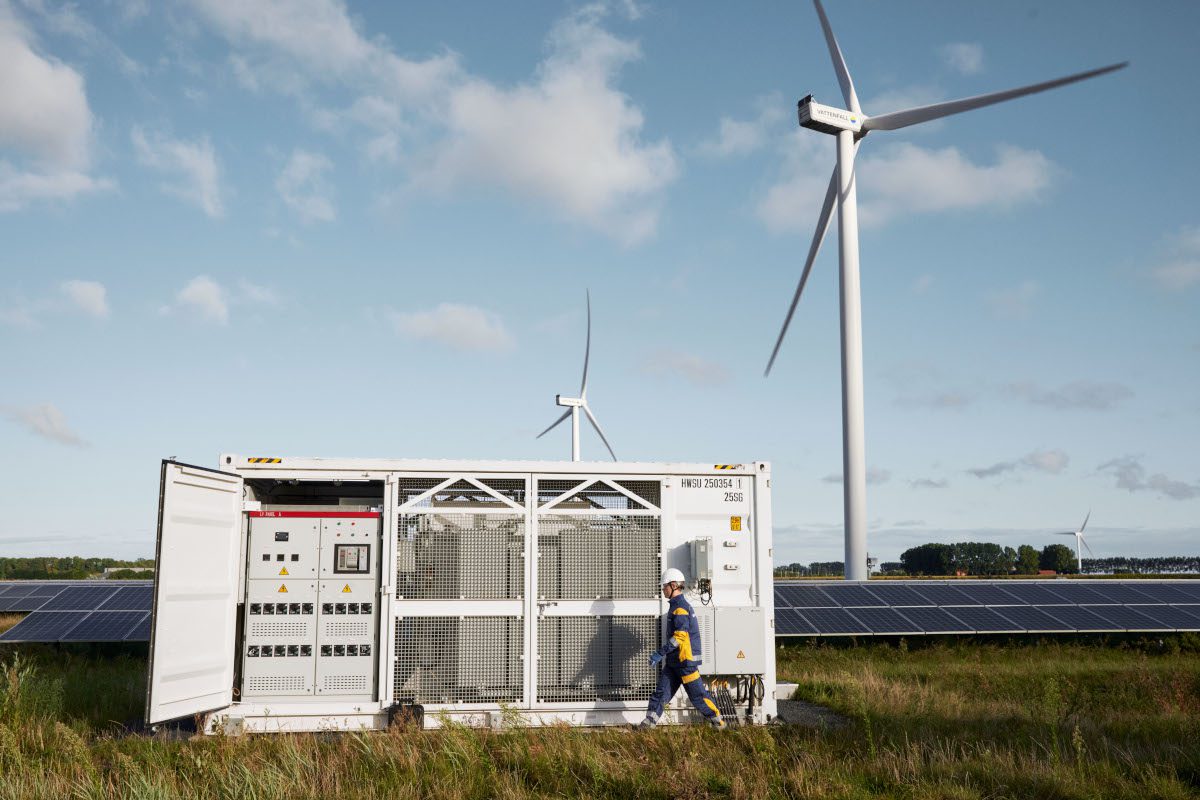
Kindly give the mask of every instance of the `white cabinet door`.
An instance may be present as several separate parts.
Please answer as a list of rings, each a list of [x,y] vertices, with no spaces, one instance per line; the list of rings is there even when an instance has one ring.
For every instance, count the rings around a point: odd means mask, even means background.
[[[146,722],[150,724],[229,706],[232,700],[243,487],[243,479],[239,475],[167,461],[162,462]]]

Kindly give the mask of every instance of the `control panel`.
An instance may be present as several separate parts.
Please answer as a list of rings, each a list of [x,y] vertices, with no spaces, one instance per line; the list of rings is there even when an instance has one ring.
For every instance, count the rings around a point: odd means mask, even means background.
[[[368,698],[374,696],[377,652],[380,530],[380,514],[370,512],[265,510],[250,512],[243,651],[242,696],[248,698],[271,696],[353,695]]]

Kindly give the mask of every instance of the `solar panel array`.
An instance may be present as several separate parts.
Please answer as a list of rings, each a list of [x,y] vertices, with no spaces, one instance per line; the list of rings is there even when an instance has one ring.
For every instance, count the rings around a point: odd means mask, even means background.
[[[1200,580],[1150,581],[965,581],[961,582],[904,580],[860,584],[844,582],[777,583],[775,589],[776,636],[905,635],[993,633],[1136,632],[1200,631]]]
[[[0,582],[0,613],[29,613],[26,617],[0,636],[0,643],[15,642],[88,642],[149,641],[153,589],[151,581],[59,582]]]

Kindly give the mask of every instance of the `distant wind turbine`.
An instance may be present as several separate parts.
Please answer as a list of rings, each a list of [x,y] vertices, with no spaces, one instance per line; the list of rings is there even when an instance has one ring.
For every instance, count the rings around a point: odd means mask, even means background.
[[[1082,563],[1081,546],[1087,548],[1088,554],[1094,558],[1094,554],[1091,550],[1084,537],[1083,533],[1090,518],[1090,509],[1085,519],[1079,530],[1070,532],[1059,532],[1054,535],[1074,536],[1076,539],[1077,563],[1078,571],[1082,575]]]
[[[802,273],[765,372],[770,373],[831,220],[835,200],[838,206],[840,271],[845,557],[845,579],[859,581],[868,579],[866,532],[866,476],[862,359],[862,335],[856,190],[855,155],[861,142],[871,131],[890,131],[1039,92],[1112,72],[1128,65],[1124,62],[1032,85],[870,117],[862,112],[848,68],[820,0],[813,0],[848,110],[817,104],[810,94],[798,102],[799,125],[837,137],[837,165],[830,180]]]
[[[613,460],[617,460],[614,452],[587,402],[587,391],[588,369],[590,357],[591,320],[590,301],[590,291],[587,291],[587,333],[582,381],[579,396],[574,398],[556,394],[556,404],[568,408],[560,417],[535,438],[540,438],[570,417],[571,421],[572,437],[571,459],[575,462],[581,461],[580,440],[580,425],[579,412],[582,410],[608,450]]]

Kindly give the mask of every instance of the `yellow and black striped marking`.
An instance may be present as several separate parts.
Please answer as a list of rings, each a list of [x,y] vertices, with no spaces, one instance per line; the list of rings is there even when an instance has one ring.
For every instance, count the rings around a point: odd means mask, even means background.
[[[247,459],[248,463],[252,463],[256,464],[263,463],[268,463],[272,464],[281,463],[281,458],[252,457]]]
[[[714,469],[719,470],[728,470],[739,469],[743,466],[739,464],[718,464],[714,465]]]

